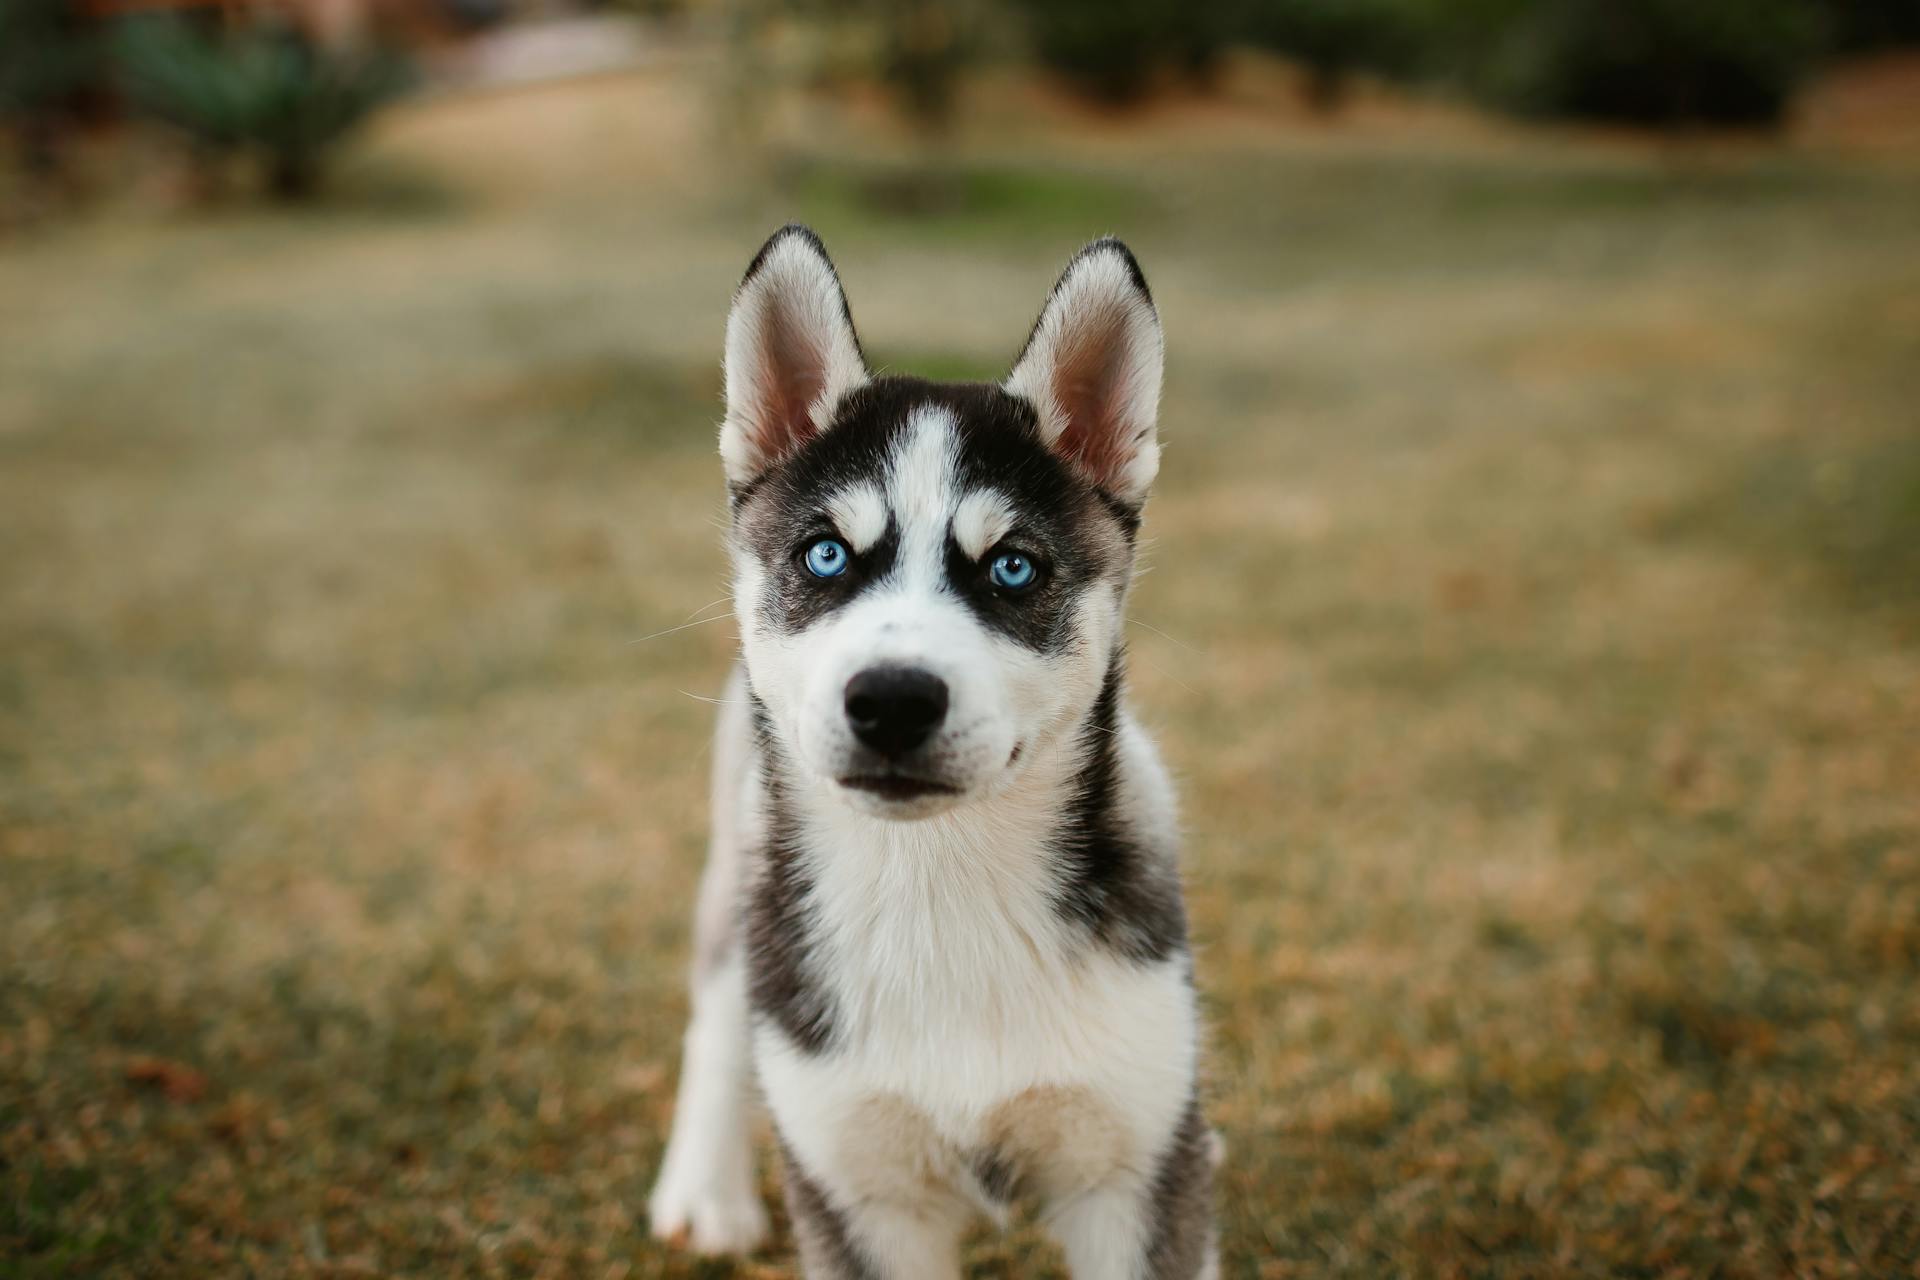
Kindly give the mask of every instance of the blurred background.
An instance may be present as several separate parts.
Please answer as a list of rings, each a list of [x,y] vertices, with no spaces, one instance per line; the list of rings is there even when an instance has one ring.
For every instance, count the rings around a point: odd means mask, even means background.
[[[719,352],[727,296],[761,238],[792,217],[823,233],[876,364],[944,376],[998,377],[1073,248],[1117,232],[1141,254],[1170,335],[1162,471],[1131,628],[1135,698],[1183,780],[1197,964],[1214,1038],[1207,1111],[1228,1142],[1220,1189],[1228,1276],[1896,1276],[1920,1267],[1920,62],[1917,0],[1271,0],[0,0],[0,1276],[725,1276],[791,1275],[784,1233],[756,1260],[702,1264],[649,1243],[641,1211],[672,1103],[712,709],[735,645],[720,557]],[[970,1277],[1058,1275],[1030,1223],[969,1249]]]

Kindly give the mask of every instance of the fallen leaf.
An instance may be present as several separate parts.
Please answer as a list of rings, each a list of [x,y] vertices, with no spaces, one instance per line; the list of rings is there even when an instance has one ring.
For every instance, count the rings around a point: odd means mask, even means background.
[[[202,1072],[180,1063],[156,1057],[139,1057],[128,1062],[124,1075],[129,1083],[157,1088],[170,1100],[182,1103],[196,1102],[204,1096],[208,1088],[208,1079]]]

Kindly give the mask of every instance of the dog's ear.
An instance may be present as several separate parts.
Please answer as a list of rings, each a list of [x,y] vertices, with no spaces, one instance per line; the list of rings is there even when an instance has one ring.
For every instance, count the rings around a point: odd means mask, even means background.
[[[774,234],[754,258],[737,290],[728,319],[725,352],[726,418],[721,429],[721,453],[728,483],[736,488],[746,485],[829,424],[835,406],[844,394],[867,381],[868,374],[840,281],[819,239],[807,228],[792,223]]]
[[[1133,507],[1143,502],[1159,465],[1156,425],[1163,367],[1163,333],[1144,277],[1131,252],[1119,240],[1107,238],[1089,245],[1072,260],[1056,285],[1003,388],[1033,405],[1042,435],[1052,448],[1101,488]]]

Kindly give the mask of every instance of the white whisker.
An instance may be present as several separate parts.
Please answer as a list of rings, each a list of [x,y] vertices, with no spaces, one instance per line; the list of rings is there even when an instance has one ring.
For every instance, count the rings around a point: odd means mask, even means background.
[[[731,613],[722,613],[714,616],[685,623],[659,631],[632,641],[627,642],[629,648],[678,632],[713,623],[731,620]]]
[[[1206,656],[1203,651],[1183,641],[1161,629],[1130,615],[1125,621],[1140,627],[1161,637],[1181,648],[1198,656]]]
[[[726,706],[749,705],[741,700],[718,699],[697,694],[687,690],[682,689],[677,691],[692,699],[700,702],[718,706]]]

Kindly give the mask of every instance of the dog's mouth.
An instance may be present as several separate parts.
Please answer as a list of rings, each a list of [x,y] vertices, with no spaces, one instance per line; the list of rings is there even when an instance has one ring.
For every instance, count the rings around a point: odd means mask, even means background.
[[[935,796],[954,796],[962,793],[959,787],[939,781],[899,774],[863,774],[839,777],[838,781],[842,786],[874,795],[887,800],[902,802],[923,799]]]

